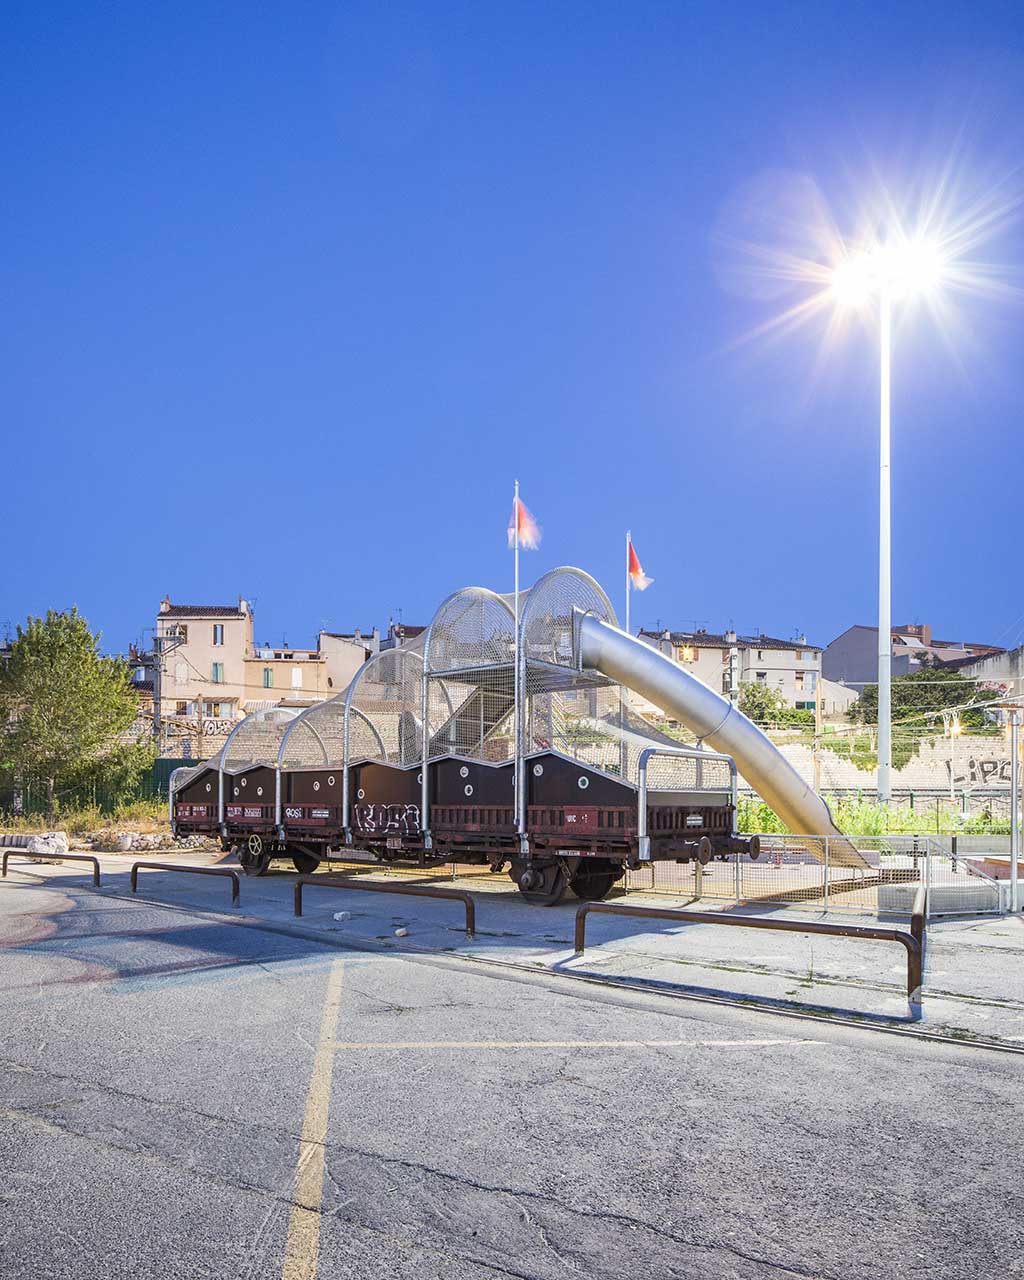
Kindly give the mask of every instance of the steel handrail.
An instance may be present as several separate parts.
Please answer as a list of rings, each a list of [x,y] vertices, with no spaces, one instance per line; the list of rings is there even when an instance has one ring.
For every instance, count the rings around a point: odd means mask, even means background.
[[[305,885],[407,895],[459,901],[464,904],[466,916],[466,935],[471,938],[475,936],[475,903],[469,893],[463,891],[414,885],[395,885],[376,882],[368,883],[334,877],[301,875],[296,878],[294,886],[294,915],[302,916],[302,890]]]
[[[7,877],[8,861],[13,854],[39,861],[75,861],[92,863],[93,885],[100,886],[100,867],[99,860],[95,857],[90,855],[66,853],[54,854],[33,853],[21,848],[13,847],[4,850],[2,860],[2,876]]]
[[[738,774],[735,760],[727,754],[696,748],[668,747],[660,745],[643,749],[640,753],[638,763],[638,856],[641,861],[650,861],[650,838],[647,831],[648,763],[652,756],[660,755],[695,759],[699,761],[716,760],[728,763],[730,773],[730,800],[733,811],[732,823],[735,828],[736,818]],[[698,765],[697,790],[701,789],[702,775]],[[734,829],[730,834],[735,835]]]
[[[238,905],[240,897],[240,884],[238,874],[229,868],[187,866],[145,860],[135,862],[132,866],[130,875],[131,891],[137,893],[138,868],[153,869],[157,870],[224,877],[230,877],[232,882],[232,905]]]
[[[587,915],[595,913],[759,929],[869,940],[900,942],[907,952],[907,996],[913,1017],[920,1017],[921,994],[925,943],[925,922],[926,894],[922,885],[916,894],[910,932],[882,927],[730,916],[718,912],[632,907],[616,903],[594,902],[584,903],[577,909],[575,927],[575,953],[584,953]]]

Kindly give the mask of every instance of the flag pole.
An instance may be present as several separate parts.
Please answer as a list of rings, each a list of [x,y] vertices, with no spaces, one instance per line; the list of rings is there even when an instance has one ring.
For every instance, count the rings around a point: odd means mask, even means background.
[[[626,534],[625,557],[625,630],[627,634],[631,634],[630,629],[630,587],[631,583],[629,569],[629,551],[631,540],[631,531],[627,530]]]
[[[520,609],[519,599],[520,593],[519,542],[520,511],[519,502],[519,482],[517,478],[514,483],[513,528],[514,572],[514,612],[515,622],[513,655],[514,659],[514,737],[515,771],[516,826],[522,836],[522,827],[520,819],[520,797],[523,780],[520,775],[521,771],[520,658],[520,638],[519,631]]]

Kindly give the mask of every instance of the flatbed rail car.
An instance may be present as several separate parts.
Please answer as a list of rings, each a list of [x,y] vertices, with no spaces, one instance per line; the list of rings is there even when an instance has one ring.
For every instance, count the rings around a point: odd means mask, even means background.
[[[600,587],[579,569],[556,569],[544,575],[527,594],[518,619],[508,599],[479,587],[449,595],[415,644],[376,654],[361,667],[344,694],[302,710],[264,709],[239,722],[216,760],[172,778],[172,820],[176,829],[217,835],[250,873],[262,874],[273,858],[288,857],[305,872],[332,851],[367,853],[381,860],[476,861],[506,868],[523,895],[536,903],[555,902],[569,886],[582,898],[602,898],[628,867],[666,859],[685,861],[758,852],[757,844],[736,834],[735,766],[731,758],[679,745],[637,714],[622,686],[577,664],[576,628],[583,614],[614,623],[614,611]]]
[[[428,764],[429,843],[421,821],[422,766],[398,766],[365,761],[350,766],[350,809],[345,823],[343,768],[280,770],[255,765],[223,778],[224,803],[217,805],[220,783],[216,767],[205,767],[173,794],[172,819],[175,830],[219,836],[225,848],[234,848],[247,874],[265,874],[274,858],[287,857],[306,874],[332,853],[364,852],[383,862],[478,862],[506,868],[526,899],[541,904],[557,902],[569,886],[580,898],[603,898],[627,868],[665,860],[702,863],[740,853],[759,854],[758,839],[736,834],[732,761],[714,753],[654,746],[642,763],[645,784],[651,762],[676,761],[706,770],[718,766],[717,786],[666,790],[628,783],[551,749],[527,757],[527,840],[521,840],[515,821],[514,766],[451,756]]]

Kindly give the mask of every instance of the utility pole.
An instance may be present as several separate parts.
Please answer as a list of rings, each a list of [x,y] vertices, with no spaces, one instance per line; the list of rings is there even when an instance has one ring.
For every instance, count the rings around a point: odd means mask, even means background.
[[[822,700],[822,675],[818,671],[815,675],[815,720],[812,753],[813,779],[813,785],[816,792],[820,791],[820,738],[822,734],[823,721]]]
[[[1018,709],[1012,709],[1009,714],[1011,731],[1011,829],[1010,904],[1011,912],[1015,913],[1020,910],[1019,872],[1020,854],[1020,734],[1021,714]]]
[[[158,629],[154,631],[153,660],[154,705],[153,718],[153,731],[159,755],[162,748],[162,691],[163,657],[180,647],[184,642],[184,638],[176,628],[172,633],[161,634]]]

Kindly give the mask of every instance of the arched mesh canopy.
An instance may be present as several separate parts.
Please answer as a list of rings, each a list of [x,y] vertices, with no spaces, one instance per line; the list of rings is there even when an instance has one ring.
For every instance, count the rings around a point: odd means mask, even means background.
[[[243,719],[230,734],[214,763],[227,772],[235,772],[253,765],[277,765],[282,739],[288,727],[300,714],[298,709],[278,707],[256,711]]]
[[[617,625],[615,612],[607,596],[597,582],[583,571],[572,567],[561,567],[544,574],[527,595],[521,613],[520,632],[523,644],[523,656],[528,667],[540,663],[549,668],[574,668],[573,635],[573,611],[577,609]]]
[[[616,614],[605,592],[591,576],[574,567],[560,567],[545,574],[526,595],[520,625],[523,653],[522,749],[524,756],[551,749],[633,784],[638,782],[640,752],[652,746],[679,746],[678,742],[657,731],[630,708],[623,688],[592,672],[583,672],[576,669],[573,637],[574,611],[578,610],[617,625]],[[660,764],[649,774],[652,786]]]
[[[428,677],[428,757],[451,754],[500,763],[514,756],[514,743],[515,617],[506,599],[487,589],[472,586],[452,594],[439,608],[428,631],[425,654]]]
[[[287,727],[280,745],[278,760],[281,767],[290,768],[337,766],[343,762],[344,731],[344,692],[334,698],[314,705],[301,712]]]
[[[377,653],[358,671],[345,696],[345,715],[347,719],[348,748],[347,761],[376,760],[405,766],[417,763],[422,755],[421,711],[423,659],[413,648],[398,648]]]
[[[435,614],[430,626],[426,646],[427,669],[431,674],[443,672],[468,672],[512,663],[514,659],[514,639],[515,623],[513,611],[502,597],[485,588],[469,587],[454,593],[445,600]]]

